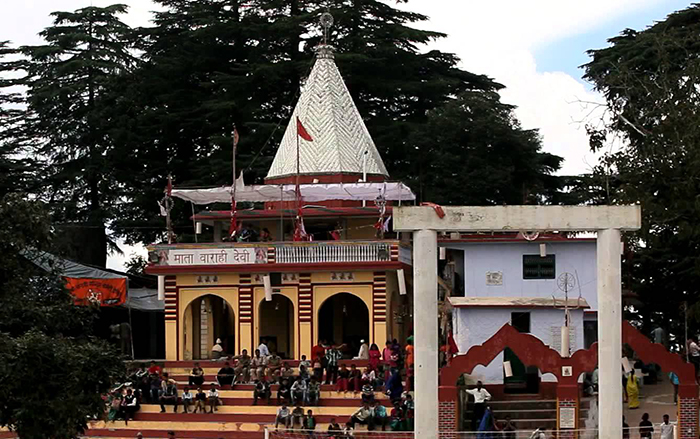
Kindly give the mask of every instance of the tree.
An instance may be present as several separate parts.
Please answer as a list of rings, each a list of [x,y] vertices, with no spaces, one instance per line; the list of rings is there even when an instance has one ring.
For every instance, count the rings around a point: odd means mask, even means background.
[[[148,263],[144,257],[140,255],[132,254],[130,259],[124,264],[128,274],[138,276],[145,276],[145,269]]]
[[[523,130],[513,113],[514,107],[501,102],[497,92],[468,91],[461,94],[455,99],[428,113],[428,123],[416,139],[417,154],[424,158],[420,163],[419,172],[408,180],[420,191],[421,197],[439,203],[465,205],[519,204],[539,204],[551,201],[560,188],[560,180],[552,174],[560,167],[563,158],[541,151],[541,140],[537,130]]]
[[[177,185],[219,185],[231,183],[231,133],[234,122],[241,134],[237,166],[245,170],[247,183],[259,183],[264,178],[299,93],[299,86],[310,71],[314,49],[324,37],[318,18],[323,11],[332,13],[335,23],[329,30],[328,42],[336,47],[336,62],[393,178],[416,182],[425,156],[414,149],[432,113],[439,114],[462,92],[495,93],[503,87],[490,78],[458,69],[456,56],[434,50],[422,53],[425,44],[446,35],[413,28],[413,24],[428,17],[401,10],[379,0],[203,0],[158,0],[165,10],[157,13],[153,28],[141,29],[145,61],[130,92],[135,101],[123,114],[132,114],[134,128],[129,131],[126,149],[137,156],[121,155],[140,164],[139,168],[122,175],[132,203],[121,211],[117,224],[128,240],[150,242],[162,238],[162,223],[154,201],[160,198],[168,173],[173,175]],[[526,183],[534,199],[544,180],[552,181],[548,163],[532,165],[518,162],[515,166],[521,174],[512,180],[535,179]],[[449,144],[431,145],[430,150],[443,150],[432,163],[438,169],[469,158]],[[178,202],[172,216],[182,232],[191,229],[191,207]],[[429,194],[443,200],[465,189],[447,178]],[[545,170],[545,175],[524,175],[523,169]],[[454,122],[449,127],[458,130],[464,128]],[[527,160],[538,155],[523,155]]]
[[[105,266],[108,241],[104,225],[112,218],[120,194],[114,178],[121,171],[113,166],[114,131],[118,126],[118,118],[114,111],[121,94],[116,79],[134,67],[136,61],[131,51],[133,46],[131,29],[116,17],[127,10],[127,6],[117,4],[105,8],[89,7],[72,12],[53,12],[54,25],[40,33],[48,44],[21,48],[28,61],[23,65],[27,72],[24,83],[27,87],[28,116],[26,120],[25,141],[34,143],[34,156],[45,159],[44,165],[37,175],[40,195],[49,202],[55,223],[70,223],[63,235],[70,241],[80,240],[80,251],[74,255],[82,261],[100,266]]]
[[[637,293],[643,303],[640,318],[647,329],[652,323],[666,326],[677,334],[682,334],[682,319],[678,318],[680,304],[686,301],[699,311],[700,287],[700,202],[700,125],[700,6],[695,5],[673,14],[642,31],[626,29],[620,35],[609,40],[610,47],[589,51],[592,60],[584,66],[586,79],[590,80],[606,99],[606,116],[601,126],[591,131],[593,147],[604,145],[600,140],[615,136],[621,140],[622,148],[605,155],[599,170],[610,175],[610,203],[640,203],[642,208],[642,229],[629,240],[634,256],[628,263],[627,287]]]
[[[11,428],[21,439],[74,438],[85,431],[88,419],[102,416],[106,408],[102,396],[124,372],[118,353],[106,342],[98,340],[91,334],[96,312],[93,308],[74,305],[70,294],[64,287],[60,278],[55,274],[38,272],[24,255],[33,250],[51,250],[51,227],[48,214],[41,203],[24,200],[20,194],[10,194],[0,198],[0,251],[4,257],[0,269],[0,426]]]
[[[17,135],[17,131],[22,129],[24,112],[22,107],[24,99],[17,86],[22,82],[17,73],[23,63],[17,58],[18,50],[11,47],[7,41],[0,41],[0,196],[13,192],[21,191],[28,189],[31,165],[29,158],[20,158],[21,154],[27,153],[26,147]],[[15,60],[5,60],[14,56]]]

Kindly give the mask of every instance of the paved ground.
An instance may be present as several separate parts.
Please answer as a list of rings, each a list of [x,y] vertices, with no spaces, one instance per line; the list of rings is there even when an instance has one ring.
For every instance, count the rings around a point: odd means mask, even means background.
[[[667,374],[662,373],[662,381],[654,385],[643,385],[640,390],[640,407],[631,411],[625,403],[624,408],[624,414],[630,427],[637,427],[644,413],[649,413],[651,421],[656,425],[662,422],[662,415],[668,414],[672,423],[676,421],[677,415],[677,407],[673,400],[673,387],[669,382]]]

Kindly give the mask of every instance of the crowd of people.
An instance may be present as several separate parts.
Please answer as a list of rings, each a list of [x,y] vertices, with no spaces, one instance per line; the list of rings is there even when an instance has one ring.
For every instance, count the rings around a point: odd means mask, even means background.
[[[277,385],[276,404],[280,406],[276,423],[290,428],[296,425],[312,431],[316,425],[312,410],[304,411],[303,406],[318,406],[321,395],[321,384],[331,385],[335,391],[360,397],[362,405],[345,424],[343,431],[354,429],[356,424],[361,424],[372,430],[376,428],[410,432],[413,428],[413,402],[411,394],[414,358],[412,336],[403,347],[396,340],[388,341],[382,350],[375,344],[369,345],[362,339],[357,356],[350,357],[363,365],[341,363],[346,347],[321,340],[312,349],[310,360],[303,354],[297,369],[293,368],[275,352],[270,350],[264,340],[251,357],[245,349],[237,356],[225,356],[219,339],[211,350],[223,363],[209,389],[205,391],[205,374],[199,363],[195,362],[189,375],[187,387],[180,394],[176,382],[153,361],[148,368],[144,363],[130,374],[131,383],[110,393],[110,419],[132,419],[142,403],[159,404],[163,414],[168,406],[172,406],[175,413],[181,405],[184,413],[214,413],[221,404],[219,389],[239,384],[253,384],[253,406],[262,401],[269,405],[272,401],[272,385]],[[374,398],[378,390],[387,394],[391,403],[391,411]]]
[[[210,413],[214,413],[221,404],[218,387],[213,383],[205,393],[204,388],[204,374],[202,368],[196,363],[190,376],[188,386],[184,388],[181,394],[178,390],[176,381],[170,377],[168,373],[163,371],[161,367],[152,361],[148,369],[144,363],[129,375],[130,383],[114,392],[109,394],[111,407],[117,404],[112,401],[119,396],[119,392],[126,392],[122,399],[129,401],[125,412],[114,414],[114,419],[121,418],[128,421],[143,403],[156,404],[160,405],[161,413],[166,413],[166,406],[173,406],[173,412],[177,414],[178,408],[181,404],[185,413],[206,413],[208,408]],[[133,401],[128,400],[128,396],[133,394]],[[110,418],[113,412],[110,410]]]
[[[384,430],[409,431],[413,429],[413,401],[410,391],[414,359],[412,338],[409,338],[405,347],[400,346],[397,340],[388,341],[381,352],[376,344],[369,345],[362,339],[358,353],[351,359],[367,365],[361,368],[351,362],[349,366],[342,362],[344,345],[336,345],[321,339],[311,350],[311,360],[302,354],[297,373],[274,353],[270,353],[263,341],[251,359],[245,358],[245,352],[239,357],[234,358],[236,367],[226,364],[217,377],[237,383],[254,382],[253,406],[264,400],[269,406],[273,398],[271,386],[277,384],[276,404],[280,406],[277,413],[276,426],[281,425],[290,428],[296,425],[315,425],[315,421],[303,421],[307,418],[313,419],[311,410],[304,413],[303,406],[318,406],[322,384],[333,386],[336,392],[360,396],[362,405],[349,419],[342,430],[353,429],[356,424],[366,425],[368,429],[380,428]],[[376,391],[383,391],[388,395],[393,408],[389,411],[375,396]],[[408,384],[404,389],[404,379]]]

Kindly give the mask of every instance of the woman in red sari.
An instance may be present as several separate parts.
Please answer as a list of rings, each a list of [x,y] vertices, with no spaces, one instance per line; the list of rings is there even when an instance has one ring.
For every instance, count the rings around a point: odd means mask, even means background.
[[[378,372],[378,367],[381,360],[381,353],[379,350],[377,345],[373,343],[370,347],[369,352],[369,366],[371,370]]]

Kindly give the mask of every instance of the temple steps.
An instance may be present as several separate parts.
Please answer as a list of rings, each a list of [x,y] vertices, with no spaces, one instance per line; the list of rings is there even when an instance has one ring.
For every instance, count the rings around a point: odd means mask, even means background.
[[[242,398],[249,399],[252,403],[253,388],[252,386],[244,385],[249,389],[241,389],[237,384],[232,391],[224,389],[219,391],[220,398]],[[328,390],[322,390],[320,394],[320,399],[347,400],[345,399],[357,401],[358,405],[360,404],[360,393],[354,394],[350,392],[345,393]],[[388,397],[382,392],[378,391],[374,393],[376,400],[388,400]],[[272,386],[272,400],[276,399],[277,390],[277,386]],[[208,388],[203,387],[203,391],[207,392]]]
[[[234,413],[224,413],[220,412],[210,413],[174,413],[168,410],[165,414],[159,411],[154,413],[140,412],[135,415],[135,421],[154,421],[183,422],[191,424],[216,422],[217,423],[254,423],[259,424],[274,423],[276,414]],[[342,419],[346,422],[355,410],[351,410],[348,414],[332,414],[320,415],[313,411],[318,423],[326,423],[330,422],[331,418]]]
[[[186,438],[195,438],[210,439],[214,438],[261,439],[266,425],[270,430],[274,430],[274,422],[261,424],[249,422],[244,423],[234,422],[212,422],[204,424],[193,422],[131,421],[127,425],[122,421],[115,422],[99,422],[91,423],[83,438],[100,438],[104,437],[133,439],[139,431],[143,434],[145,438],[160,438],[167,437],[167,431],[175,431],[177,439]],[[330,424],[321,421],[316,428],[316,432],[325,432]],[[366,426],[357,425],[355,431],[359,432],[366,431]],[[338,423],[345,420],[338,419]],[[8,434],[8,438],[13,437]]]
[[[358,408],[361,404],[360,399],[349,396],[344,398],[341,396],[336,397],[323,397],[319,399],[317,407],[353,407]],[[253,402],[253,398],[249,395],[245,398],[220,398],[224,406],[238,406],[245,405],[252,406]],[[376,400],[387,408],[391,407],[391,402],[386,396],[379,398],[375,397]],[[270,401],[271,405],[276,405],[276,395],[274,394]],[[257,403],[261,406],[265,405],[265,401],[260,399]],[[309,408],[313,409],[314,405]]]
[[[227,405],[219,406],[214,414],[218,414],[222,415],[227,414],[256,415],[276,415],[279,406],[259,404],[260,405],[242,405],[238,406],[234,405]],[[322,406],[318,407],[310,406],[303,406],[305,410],[313,410],[314,414],[319,416],[324,415],[346,415],[348,417],[358,409],[357,400],[355,405],[351,407],[337,406]],[[137,414],[156,413],[161,413],[160,405],[146,404],[142,406]],[[182,407],[178,407],[179,414],[188,415],[195,415],[192,413],[183,413]],[[166,413],[172,413],[172,406],[165,405]]]
[[[497,422],[503,422],[507,415],[510,417],[518,430],[526,430],[531,431],[537,428],[544,427],[550,430],[556,428],[557,418],[557,400],[550,400],[525,399],[521,400],[492,400],[487,403],[491,408]],[[470,429],[474,403],[470,401],[464,413],[464,425],[466,431]],[[581,399],[580,403],[579,414],[580,424],[584,426],[584,421],[588,414],[589,402]]]

